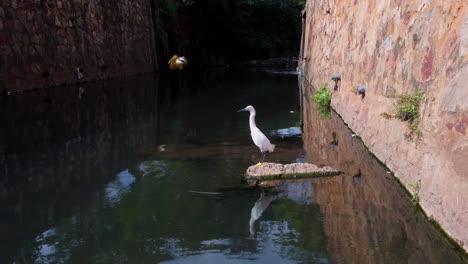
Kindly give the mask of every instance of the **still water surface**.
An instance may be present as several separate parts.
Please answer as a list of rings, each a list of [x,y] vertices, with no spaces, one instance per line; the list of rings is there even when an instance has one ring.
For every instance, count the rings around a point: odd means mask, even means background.
[[[145,76],[84,86],[86,93],[80,95],[79,87],[57,88],[17,95],[2,101],[1,165],[0,188],[0,263],[347,263],[443,263],[464,263],[451,246],[412,206],[407,196],[398,185],[368,153],[360,142],[354,141],[345,126],[335,114],[330,121],[321,121],[308,104],[302,114],[316,121],[305,123],[305,148],[299,136],[300,112],[297,76],[282,74],[244,73],[224,76],[221,81],[207,83],[183,79],[163,80],[153,76]],[[249,165],[257,162],[260,156],[249,135],[248,114],[235,112],[249,104],[255,105],[257,112],[257,124],[277,146],[274,153],[267,155],[267,160],[278,162],[310,161],[323,165],[332,165],[344,171],[345,175],[324,179],[304,180],[284,185],[279,193],[264,193],[259,190],[243,189],[242,176]]]

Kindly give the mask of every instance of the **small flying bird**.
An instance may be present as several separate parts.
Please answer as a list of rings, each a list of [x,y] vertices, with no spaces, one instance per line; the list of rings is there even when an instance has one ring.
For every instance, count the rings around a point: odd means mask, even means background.
[[[275,145],[270,143],[270,142],[266,136],[257,128],[255,121],[256,112],[253,106],[250,105],[245,108],[238,111],[239,112],[243,111],[247,111],[250,112],[249,121],[249,123],[251,134],[252,139],[254,143],[260,150],[262,154],[261,159],[261,160],[257,165],[257,167],[261,165],[266,155],[266,152],[273,152],[275,147]]]
[[[187,59],[183,56],[179,57],[178,55],[173,55],[169,61],[168,60],[168,65],[170,70],[175,71],[175,70],[179,71],[184,69],[188,63]]]

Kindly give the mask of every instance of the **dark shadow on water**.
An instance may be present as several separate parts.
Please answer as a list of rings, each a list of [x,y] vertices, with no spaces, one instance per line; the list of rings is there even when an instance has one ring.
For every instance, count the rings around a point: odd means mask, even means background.
[[[277,222],[267,210],[257,222],[257,239],[249,238],[249,222],[251,210],[260,193],[256,191],[225,192],[220,196],[189,192],[191,190],[206,192],[242,186],[241,179],[246,167],[255,162],[261,154],[252,143],[248,130],[248,118],[235,112],[241,107],[252,104],[258,109],[258,126],[278,144],[278,151],[266,157],[270,161],[290,162],[303,155],[302,144],[297,134],[292,137],[288,133],[277,136],[278,129],[294,127],[298,121],[297,80],[292,76],[253,73],[235,74],[219,71],[204,75],[176,74],[164,79],[146,75],[124,80],[93,83],[75,87],[59,87],[10,96],[1,104],[2,133],[0,137],[1,172],[0,179],[0,257],[8,263],[55,263],[59,262],[80,263],[139,263],[168,261],[191,262],[200,257],[212,262],[255,259],[260,262],[271,263],[280,259],[285,263],[304,258],[311,252],[300,238],[306,237],[299,229],[301,225],[284,229],[292,219],[285,215]],[[320,256],[325,256],[323,245],[312,249]],[[288,199],[279,199],[270,205],[274,209]],[[298,206],[293,217],[301,216],[302,207]],[[290,236],[298,238],[299,242],[287,242]],[[280,246],[275,240],[284,241],[290,246]],[[282,213],[289,206],[281,206]]]
[[[134,165],[147,148],[158,144],[158,115],[158,76],[146,75],[125,80],[91,83],[74,87],[58,87],[12,95],[1,104],[0,117],[2,128],[0,136],[0,244],[0,254],[4,260],[16,256],[21,256],[19,249],[24,241],[33,240],[48,227],[54,226],[61,217],[73,215],[77,208],[87,207],[94,202],[96,194],[118,173]],[[18,260],[28,260],[22,256]]]

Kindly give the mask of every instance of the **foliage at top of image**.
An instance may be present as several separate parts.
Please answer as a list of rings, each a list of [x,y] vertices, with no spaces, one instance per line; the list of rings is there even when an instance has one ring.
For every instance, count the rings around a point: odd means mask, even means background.
[[[199,1],[177,0],[161,0],[161,7],[165,28],[173,28],[168,31],[175,45],[185,45],[188,41],[193,46],[222,54],[229,55],[236,59],[262,59],[289,54],[298,54],[301,32],[301,12],[305,4],[305,0],[209,0]]]
[[[330,106],[332,95],[332,94],[328,89],[328,85],[326,84],[322,84],[316,91],[312,97],[311,98],[311,99],[317,107],[317,109],[322,117],[328,119],[331,117],[330,110],[331,112]]]
[[[385,112],[380,115],[386,119],[391,119],[395,118],[409,123],[408,127],[410,131],[405,135],[408,141],[413,141],[419,143],[422,137],[422,133],[418,126],[419,120],[420,106],[425,98],[422,90],[418,88],[411,94],[406,94],[399,96],[394,105],[394,114],[390,114]]]

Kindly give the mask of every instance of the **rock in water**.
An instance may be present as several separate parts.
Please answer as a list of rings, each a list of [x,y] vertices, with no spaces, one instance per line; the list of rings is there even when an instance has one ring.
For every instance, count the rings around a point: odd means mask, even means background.
[[[246,178],[249,182],[258,184],[259,181],[281,180],[292,179],[308,178],[321,177],[334,176],[342,174],[342,172],[337,170],[330,167],[323,167],[321,168],[313,164],[307,163],[294,163],[290,164],[270,163],[264,163],[260,166],[254,165],[251,166],[247,169]]]

